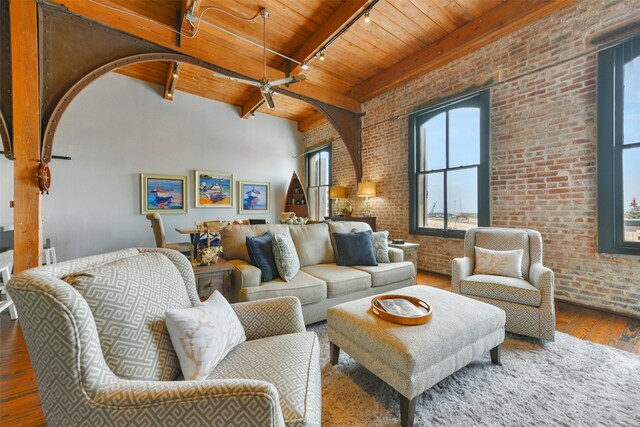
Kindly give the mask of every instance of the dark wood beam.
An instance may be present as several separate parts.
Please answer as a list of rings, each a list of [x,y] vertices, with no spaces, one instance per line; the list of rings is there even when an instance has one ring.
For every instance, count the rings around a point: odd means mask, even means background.
[[[40,161],[40,112],[39,87],[38,28],[37,5],[36,0],[11,0],[9,8],[11,37],[13,111],[20,112],[13,117],[14,179],[14,271],[20,271],[41,265],[42,239],[42,201],[38,181],[38,168]]]
[[[357,85],[350,92],[353,97],[361,101],[367,100],[393,88],[405,84],[406,82],[468,54],[519,29],[574,3],[577,0],[542,0],[538,1],[508,1],[492,9],[485,14],[447,35],[437,42],[428,46],[380,73]]]

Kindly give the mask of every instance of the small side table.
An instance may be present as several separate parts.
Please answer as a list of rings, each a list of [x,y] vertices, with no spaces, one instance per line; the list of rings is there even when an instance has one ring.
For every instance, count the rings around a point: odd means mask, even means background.
[[[230,303],[231,289],[231,274],[234,268],[232,264],[223,260],[221,260],[216,263],[204,266],[193,266],[199,298],[206,299],[217,289]]]
[[[394,244],[389,241],[388,246],[391,247],[403,250],[404,256],[404,260],[413,262],[415,269],[417,275],[418,268],[418,249],[420,245],[415,243],[406,242],[403,244]]]

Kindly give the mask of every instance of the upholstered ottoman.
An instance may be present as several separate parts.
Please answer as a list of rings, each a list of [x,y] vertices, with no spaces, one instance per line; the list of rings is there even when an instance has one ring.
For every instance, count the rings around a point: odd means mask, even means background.
[[[491,359],[494,364],[500,364],[500,344],[504,341],[505,327],[505,312],[497,307],[449,292],[425,286],[412,286],[389,293],[414,296],[428,302],[432,308],[432,318],[430,322],[417,326],[402,326],[379,319],[370,310],[371,296],[335,306],[328,310],[327,325],[331,349],[331,361],[334,365],[338,363],[340,349],[344,350],[357,361],[400,393],[401,419],[403,427],[413,425],[417,396],[484,353],[491,351]]]

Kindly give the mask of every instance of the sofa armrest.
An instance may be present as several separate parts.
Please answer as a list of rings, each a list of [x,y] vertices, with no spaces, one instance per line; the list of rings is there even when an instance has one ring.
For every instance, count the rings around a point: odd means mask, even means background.
[[[255,420],[256,425],[275,426],[284,426],[284,421],[279,401],[278,391],[274,385],[264,381],[243,379],[226,379],[220,380],[158,382],[154,381],[138,381],[122,380],[90,390],[90,405],[94,407],[96,416],[110,424],[117,425],[129,424],[134,420],[137,425],[224,425],[235,419]]]
[[[544,301],[544,295],[553,295],[554,291],[554,274],[552,270],[544,266],[540,263],[535,263],[530,266],[530,272],[529,277],[531,284],[541,291]]]
[[[404,251],[401,249],[389,247],[388,249],[388,253],[390,262],[394,263],[397,262],[403,262],[404,260]]]
[[[452,292],[460,294],[461,293],[460,286],[460,281],[473,274],[474,267],[474,263],[472,259],[467,257],[462,258],[454,258],[452,262],[451,289]]]
[[[302,332],[306,331],[301,308],[301,303],[297,297],[280,297],[268,299],[234,304],[232,306],[239,318],[244,329],[247,340],[251,340],[273,336]]]

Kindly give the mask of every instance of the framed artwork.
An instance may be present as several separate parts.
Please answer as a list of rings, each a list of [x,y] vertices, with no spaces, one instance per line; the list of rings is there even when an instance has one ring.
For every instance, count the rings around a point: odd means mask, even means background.
[[[156,212],[162,214],[171,214],[186,213],[188,210],[188,197],[187,176],[148,174],[141,175],[141,213],[144,214]]]
[[[220,208],[228,208],[233,207],[233,177],[232,173],[200,170],[195,170],[195,207]]]
[[[270,183],[266,182],[261,182],[239,181],[239,213],[270,213]]]

